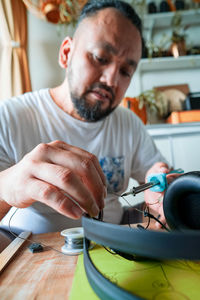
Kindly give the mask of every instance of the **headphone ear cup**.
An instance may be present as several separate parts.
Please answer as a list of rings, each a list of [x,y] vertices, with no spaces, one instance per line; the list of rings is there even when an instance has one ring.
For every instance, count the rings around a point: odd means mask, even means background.
[[[165,216],[167,223],[171,229],[183,230],[188,229],[200,229],[200,171],[195,171],[186,173],[175,179],[168,187],[164,195],[163,203],[163,207]]]

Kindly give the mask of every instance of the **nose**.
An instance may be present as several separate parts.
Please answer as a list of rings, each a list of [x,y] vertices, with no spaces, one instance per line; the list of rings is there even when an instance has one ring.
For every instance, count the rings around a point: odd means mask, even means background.
[[[108,86],[114,88],[118,85],[119,77],[119,71],[117,66],[113,64],[114,65],[105,66],[101,75],[100,81]]]

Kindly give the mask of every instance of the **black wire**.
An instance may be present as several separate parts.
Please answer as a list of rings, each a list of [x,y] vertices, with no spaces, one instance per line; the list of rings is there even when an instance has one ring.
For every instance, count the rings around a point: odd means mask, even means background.
[[[148,222],[145,228],[143,229],[148,229],[148,228],[150,224],[150,220],[153,219],[159,223],[162,227],[163,228],[167,231],[170,232],[170,230],[157,218],[153,215],[149,213],[149,208],[147,205],[146,207],[143,211],[130,205],[131,204],[127,201],[128,200],[123,197],[125,196],[119,195],[115,193],[115,195],[124,199],[128,204],[128,205],[139,212],[143,213],[144,217],[148,217]],[[132,228],[130,224],[130,213],[128,210],[128,224],[130,228]]]
[[[144,215],[144,217],[146,217],[146,213],[150,213],[149,212],[149,208],[150,207],[146,206],[143,213]],[[148,218],[148,222],[145,228],[145,229],[149,229],[148,228],[150,224],[151,219],[150,218],[147,214]],[[147,209],[147,212],[146,211]]]
[[[155,220],[159,223],[160,223],[163,228],[169,232],[170,230],[157,218],[153,215],[149,213],[149,209],[147,205],[145,209],[146,210],[141,210],[135,207],[131,206],[127,199],[124,198],[124,196],[116,194],[115,194],[116,196],[121,197],[127,202],[130,207],[136,210],[144,215],[144,217],[148,217],[148,222],[146,227],[142,229],[146,229],[149,227],[151,218]],[[37,243],[39,242],[32,239],[26,239],[21,237],[13,232],[11,228],[11,221],[18,209],[18,207],[11,216],[9,220],[8,229],[9,227],[9,232],[15,237],[17,237],[23,240],[29,241],[29,242],[33,243]],[[38,243],[49,249],[51,249],[59,253],[63,254],[65,254],[60,251],[50,246],[40,242]],[[103,222],[103,211],[102,209],[99,213],[98,218],[92,218],[94,219]],[[128,224],[131,229],[132,229],[130,222],[130,211],[128,211]],[[118,253],[113,252],[104,246],[103,246],[105,250],[114,255]],[[141,226],[140,228],[143,226],[139,225]],[[139,229],[139,226],[138,227]]]
[[[123,198],[123,199],[129,206],[131,208],[143,214],[144,212],[141,210],[131,205],[127,199],[124,199],[126,198],[122,195],[116,194],[118,193],[112,193],[115,195],[119,197]],[[132,227],[130,223],[130,212],[128,209],[128,224],[129,228],[133,229],[132,228]]]
[[[103,221],[103,210],[104,209],[100,210],[98,217],[98,219],[99,221]]]
[[[112,251],[112,250],[104,246],[102,246],[106,251],[113,255],[117,255],[117,253]]]
[[[10,234],[12,234],[15,238],[19,238],[25,241],[32,242],[30,243],[35,243],[39,244],[47,249],[50,249],[63,255],[65,255],[65,254],[57,249],[43,243],[39,241],[33,240],[35,239],[25,238],[21,237],[21,236],[14,233],[11,228],[11,221],[14,216],[19,209],[20,208],[16,208],[16,210],[12,214],[10,218],[8,223],[8,227]]]
[[[163,228],[169,232],[171,231],[157,218],[153,215],[148,212],[145,212],[144,210],[144,216],[147,217],[148,215],[148,217],[153,219],[157,221]]]

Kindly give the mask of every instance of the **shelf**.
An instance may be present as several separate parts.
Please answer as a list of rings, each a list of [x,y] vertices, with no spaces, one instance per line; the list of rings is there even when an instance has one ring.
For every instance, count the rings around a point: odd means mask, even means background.
[[[190,55],[186,56],[181,56],[177,58],[169,57],[157,58],[147,59],[149,58],[143,59],[142,58],[139,64],[138,69],[140,72],[149,71],[167,70],[171,70],[176,69],[174,70],[181,69],[196,68],[200,68],[200,55]]]
[[[195,134],[199,134],[200,130],[200,122],[193,122],[189,123],[171,124],[158,124],[146,125],[146,127],[150,135],[155,138],[156,137],[162,137],[171,135],[184,134],[182,135]]]
[[[181,24],[184,25],[190,24],[191,25],[200,24],[200,9],[194,9],[190,10],[180,11],[175,12],[159,13],[145,15],[143,18],[143,28],[148,30],[150,28],[161,28],[170,27],[171,25],[172,19],[175,15],[176,13],[181,15],[182,19],[182,20]]]

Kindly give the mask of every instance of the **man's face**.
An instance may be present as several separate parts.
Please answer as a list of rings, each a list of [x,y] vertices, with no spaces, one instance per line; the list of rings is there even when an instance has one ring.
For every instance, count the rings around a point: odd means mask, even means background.
[[[128,87],[141,55],[141,38],[139,32],[131,22],[115,9],[111,8],[106,8],[94,16],[83,20],[80,24],[75,34],[70,50],[68,60],[67,77],[71,99],[73,103],[76,113],[76,117],[86,121],[96,121],[103,118],[116,108],[122,99]]]

